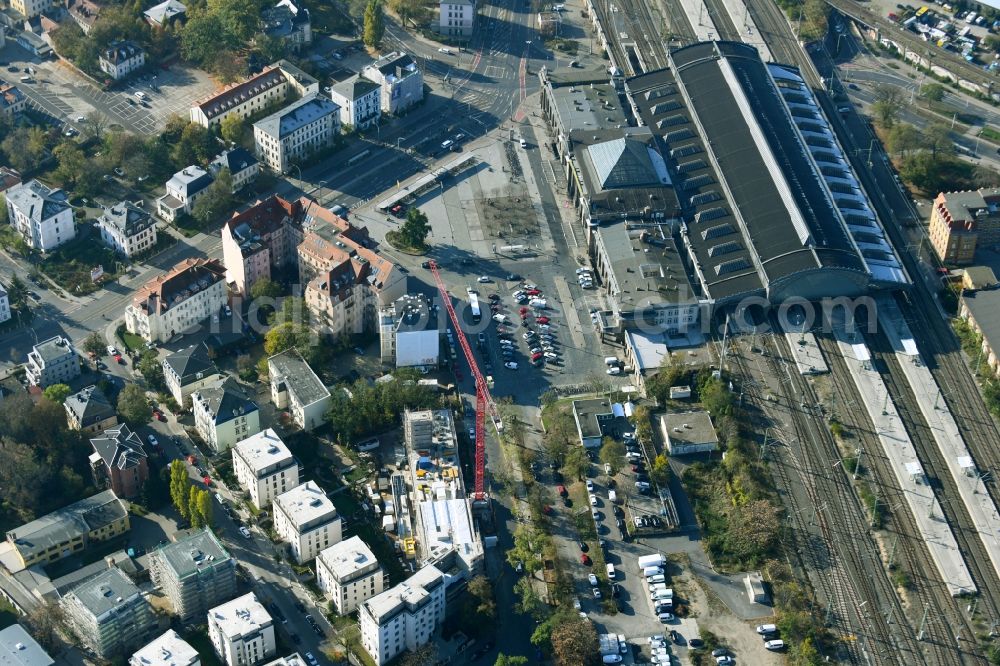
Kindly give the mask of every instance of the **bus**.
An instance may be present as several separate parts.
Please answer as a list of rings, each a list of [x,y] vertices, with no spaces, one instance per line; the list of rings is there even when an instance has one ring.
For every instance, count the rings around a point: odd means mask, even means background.
[[[467,292],[473,323],[479,323],[482,317],[477,292],[468,287]]]

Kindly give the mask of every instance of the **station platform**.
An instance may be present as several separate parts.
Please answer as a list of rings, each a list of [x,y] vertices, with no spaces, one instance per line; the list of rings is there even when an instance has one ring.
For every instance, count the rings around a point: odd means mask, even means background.
[[[1000,575],[1000,513],[985,487],[982,477],[962,437],[957,424],[932,374],[919,354],[915,340],[896,303],[891,297],[881,296],[876,299],[879,325],[886,334],[898,358],[904,374],[917,400],[921,412],[945,461],[975,528],[987,552],[994,570]]]
[[[791,325],[782,325],[783,330],[797,368],[801,375],[809,375],[824,374],[829,372],[829,368],[823,354],[819,349],[815,335],[809,331],[797,330]]]
[[[694,31],[699,41],[714,41],[722,38],[702,0],[679,0],[688,22]]]
[[[726,10],[736,28],[740,33],[740,39],[744,43],[754,46],[758,51],[765,62],[774,62],[772,54],[748,10],[746,3],[742,0],[722,0]]]
[[[952,596],[975,593],[977,589],[940,506],[936,498],[913,446],[879,373],[872,366],[870,354],[860,333],[853,335],[844,331],[842,326],[835,326],[834,334],[839,348],[873,424],[876,434],[915,522],[921,539],[925,543],[939,573]]]

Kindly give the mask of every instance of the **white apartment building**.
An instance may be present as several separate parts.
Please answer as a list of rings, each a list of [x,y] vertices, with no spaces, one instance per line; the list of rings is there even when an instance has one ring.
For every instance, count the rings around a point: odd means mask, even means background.
[[[153,279],[136,292],[130,305],[126,307],[125,318],[127,330],[148,342],[163,343],[177,335],[185,332],[209,317],[219,314],[228,301],[224,266],[216,259],[192,259],[184,261],[168,273]]]
[[[316,563],[318,583],[322,591],[333,603],[338,614],[346,615],[354,611],[363,602],[383,592],[386,576],[380,564],[370,549],[360,537],[353,536],[319,552]]]
[[[10,0],[10,7],[26,18],[31,19],[40,14],[44,11],[52,7],[53,3],[52,0]]]
[[[398,52],[392,52],[380,58],[362,70],[362,76],[379,84],[381,93],[381,108],[384,113],[396,114],[405,110],[422,100],[424,95],[422,73],[411,56]]]
[[[156,225],[151,216],[142,209],[127,201],[122,201],[108,209],[98,218],[97,223],[100,229],[103,242],[118,253],[130,258],[149,250],[157,243]]]
[[[9,296],[3,284],[0,282],[0,323],[6,322],[12,318],[12,314],[10,306]]]
[[[277,409],[288,409],[296,425],[304,430],[310,430],[324,423],[330,400],[330,392],[296,350],[290,349],[268,358],[268,371],[272,401]]]
[[[118,40],[111,43],[99,56],[99,68],[115,80],[125,79],[129,74],[142,68],[145,64],[145,53],[141,47],[128,40]]]
[[[299,482],[298,465],[290,451],[273,429],[269,428],[235,444],[232,449],[234,474],[242,488],[248,493],[255,506],[260,509],[272,503],[275,497],[297,486]]]
[[[332,101],[340,107],[340,121],[342,125],[351,125],[357,130],[365,129],[373,124],[378,124],[381,116],[381,88],[379,84],[357,74],[332,86],[330,93]]]
[[[192,412],[196,428],[203,439],[216,454],[223,453],[240,441],[260,432],[260,413],[257,405],[232,377],[227,377],[191,394]]]
[[[68,339],[61,336],[56,336],[47,340],[37,343],[27,356],[26,371],[26,378],[31,385],[38,386],[43,388],[54,384],[61,383],[67,384],[80,375],[80,362],[76,351]]]
[[[311,561],[324,549],[339,542],[342,537],[342,521],[333,504],[324,491],[313,481],[308,481],[274,498],[274,509],[273,513],[275,530],[281,539],[287,542],[294,557],[299,564]]]
[[[276,652],[275,634],[272,619],[264,607],[252,592],[212,609],[208,613],[208,631],[215,653],[226,666],[252,666],[275,656]]]
[[[406,650],[413,650],[428,642],[445,616],[445,586],[444,575],[434,565],[426,565],[405,581],[361,604],[358,613],[362,644],[376,664],[380,666],[387,663]]]
[[[182,214],[190,214],[198,198],[203,195],[213,180],[212,176],[199,166],[192,165],[174,174],[172,178],[166,183],[166,193],[157,200],[157,214],[166,221],[173,221]]]
[[[472,36],[476,12],[476,5],[474,0],[440,0],[439,5],[439,34],[451,37],[468,38]]]
[[[66,199],[66,195],[62,190],[49,188],[37,180],[31,180],[8,189],[5,193],[10,223],[21,236],[30,248],[43,252],[50,251],[75,237],[75,229],[72,209]]]
[[[323,149],[331,146],[340,131],[339,107],[330,100],[314,94],[299,100],[254,124],[254,139],[258,158],[274,172],[284,174],[293,161],[301,160]]]
[[[317,80],[285,60],[280,60],[245,81],[230,85],[195,103],[190,110],[190,120],[208,128],[220,123],[225,117],[235,114],[245,119],[270,107],[284,102],[292,90],[300,97],[316,94],[320,88]]]
[[[209,170],[214,178],[218,176],[218,172],[224,168],[229,170],[232,182],[232,190],[234,194],[249,184],[253,182],[259,173],[259,161],[248,151],[241,147],[235,147],[220,154],[210,163]]]
[[[178,635],[174,629],[170,629],[152,641],[133,654],[129,661],[129,666],[200,666],[201,662],[197,651],[187,642]]]
[[[170,394],[178,404],[188,409],[191,405],[190,395],[194,392],[217,382],[221,377],[219,370],[210,357],[206,345],[202,344],[193,345],[168,355],[161,361],[164,375],[164,381]]]

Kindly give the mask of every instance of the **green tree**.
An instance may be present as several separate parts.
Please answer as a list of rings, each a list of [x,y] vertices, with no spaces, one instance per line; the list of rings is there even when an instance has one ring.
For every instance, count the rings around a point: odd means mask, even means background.
[[[286,350],[300,346],[303,341],[308,339],[310,335],[310,331],[305,327],[297,324],[289,323],[284,323],[273,327],[265,334],[264,345],[265,353],[270,356],[280,353]]]
[[[918,149],[922,146],[922,136],[914,126],[906,123],[898,123],[889,130],[887,137],[887,147],[890,152],[899,155],[905,154]]]
[[[220,124],[220,132],[223,139],[228,142],[233,144],[242,145],[247,133],[247,126],[242,116],[234,113],[224,117]]]
[[[385,29],[383,9],[380,0],[370,0],[365,10],[363,25],[363,40],[366,46],[370,48],[376,48],[380,45],[384,35]]]
[[[883,84],[875,87],[875,101],[872,106],[876,121],[881,127],[888,129],[894,126],[898,119],[904,103],[900,90],[895,86]]]
[[[28,128],[22,126],[15,129],[6,136],[0,146],[5,154],[11,166],[22,172],[37,169],[45,155],[46,149],[46,134],[36,127]]]
[[[208,490],[203,489],[198,492],[197,505],[198,510],[203,526],[212,527],[214,520],[214,511],[212,503],[212,495]]]
[[[503,653],[499,653],[495,661],[494,666],[527,666],[528,662],[527,658],[523,656],[508,656]]]
[[[95,331],[88,336],[84,341],[82,345],[82,349],[89,354],[91,354],[96,357],[100,357],[104,355],[106,351],[106,341],[104,337],[101,333]]]
[[[946,90],[942,84],[936,82],[932,82],[921,86],[919,92],[920,97],[930,102],[941,102],[944,98]]]
[[[428,14],[427,8],[421,0],[389,0],[389,8],[399,16],[401,24],[405,26],[408,20],[414,25],[418,25],[426,21]]]
[[[120,393],[118,399],[117,411],[130,426],[135,427],[148,423],[151,413],[147,397],[144,390],[138,385],[133,383],[127,383]]]
[[[923,136],[925,144],[931,152],[932,157],[937,157],[942,154],[949,155],[954,153],[954,142],[951,136],[951,131],[948,125],[944,123],[936,122],[924,128]]]
[[[175,508],[183,518],[187,518],[189,514],[190,500],[188,487],[191,485],[184,462],[180,460],[173,460],[170,466],[170,482],[169,487],[171,500]]]
[[[233,205],[232,182],[231,174],[228,169],[222,168],[213,183],[209,185],[204,194],[196,201],[192,211],[192,216],[202,224],[206,224],[216,220],[231,209]]]
[[[280,286],[269,278],[261,278],[254,283],[250,289],[250,295],[252,299],[269,298],[273,299],[280,296],[281,292]]]
[[[187,512],[192,528],[197,529],[201,528],[204,524],[202,515],[199,509],[199,493],[197,488],[192,484],[188,487]]]
[[[67,384],[58,383],[46,387],[43,392],[44,397],[55,403],[63,404],[72,392],[72,390]]]
[[[26,303],[28,290],[25,284],[17,274],[11,272],[11,277],[7,285],[8,298],[11,306],[21,306]]]
[[[285,324],[287,323],[308,325],[310,321],[310,316],[308,308],[304,299],[300,297],[290,297],[283,298],[279,309],[272,313],[268,320],[269,325]]]
[[[582,446],[574,446],[569,449],[566,455],[563,465],[563,471],[568,475],[581,481],[586,475],[590,468],[590,461],[585,452]]]
[[[157,354],[154,350],[147,349],[143,352],[141,357],[136,366],[139,371],[147,381],[150,387],[155,390],[164,390],[166,387],[162,365]]]
[[[400,235],[405,242],[412,247],[417,248],[424,248],[426,239],[430,231],[430,225],[426,214],[418,208],[414,207],[408,210],[405,221],[400,229]]]
[[[551,636],[551,642],[554,654],[558,663],[568,665],[589,666],[600,662],[600,653],[596,630],[591,620],[577,617],[554,627]]]
[[[80,175],[86,171],[87,159],[80,147],[74,141],[64,141],[54,149],[53,154],[58,162],[58,167],[52,175],[65,186],[72,186],[77,180]]]
[[[193,8],[188,13],[188,19],[181,32],[180,50],[185,59],[201,65],[211,62],[220,50],[229,50],[230,46],[220,18],[212,12]]]
[[[86,139],[93,139],[98,141],[102,141],[109,123],[108,117],[99,111],[90,111],[86,116],[86,121],[83,125],[82,135]]]
[[[259,6],[255,3],[244,0],[208,0],[207,9],[213,16],[217,17],[221,25],[228,45],[234,47],[239,47],[251,40],[258,31],[260,20]]]
[[[624,465],[624,458],[626,453],[626,449],[623,442],[605,436],[599,454],[600,460],[606,465],[610,466],[611,470],[610,476],[616,475]]]
[[[515,610],[519,613],[529,615],[537,619],[541,619],[547,610],[547,606],[535,591],[531,583],[531,578],[526,576],[519,579],[514,586],[514,590],[518,596],[518,600],[515,604]]]
[[[789,656],[790,662],[794,666],[817,666],[823,662],[821,657],[813,642],[812,637],[807,637],[801,641],[792,645]]]
[[[477,619],[487,624],[492,623],[496,616],[496,605],[492,583],[484,576],[480,575],[473,578],[468,584],[467,589],[473,602],[472,607],[473,612],[477,615]]]

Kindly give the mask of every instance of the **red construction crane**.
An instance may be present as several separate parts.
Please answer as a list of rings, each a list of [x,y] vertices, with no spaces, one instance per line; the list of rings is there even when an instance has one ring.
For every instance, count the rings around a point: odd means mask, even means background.
[[[430,261],[429,266],[459,342],[463,351],[476,387],[475,430],[475,478],[474,501],[485,501],[484,477],[485,465],[485,414],[488,410],[498,430],[502,427],[496,406],[489,391],[487,383],[479,369],[459,318],[453,306],[451,297],[439,273],[436,262]]]

